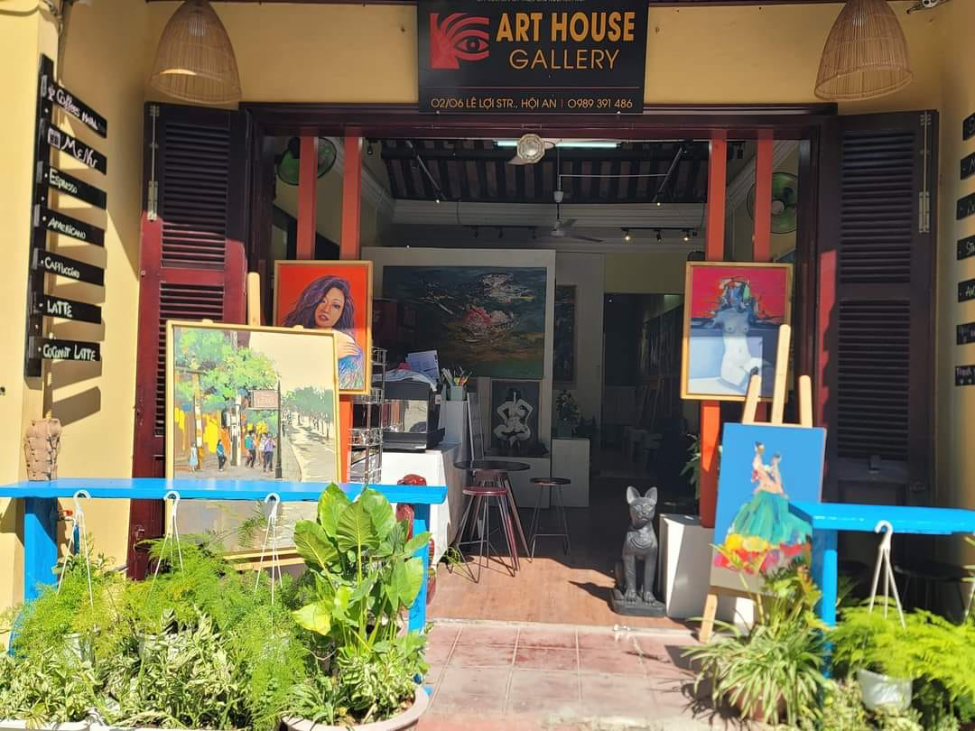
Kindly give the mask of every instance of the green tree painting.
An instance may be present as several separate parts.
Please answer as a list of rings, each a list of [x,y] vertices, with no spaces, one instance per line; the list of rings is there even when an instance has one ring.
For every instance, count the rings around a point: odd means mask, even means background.
[[[178,329],[174,345],[174,358],[177,375],[176,384],[176,397],[179,404],[191,404],[195,394],[201,396],[203,409],[207,411],[218,410],[233,402],[237,395],[245,395],[249,390],[273,388],[277,385],[277,376],[273,361],[266,355],[238,345],[230,332],[218,330],[200,329]]]
[[[332,393],[325,390],[312,387],[303,387],[287,392],[283,398],[284,407],[298,414],[299,422],[302,418],[321,419],[331,422],[334,418]]]

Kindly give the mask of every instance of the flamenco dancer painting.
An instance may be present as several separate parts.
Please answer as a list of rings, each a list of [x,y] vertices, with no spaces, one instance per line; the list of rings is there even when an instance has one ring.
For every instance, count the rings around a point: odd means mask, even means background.
[[[754,486],[751,499],[739,509],[727,531],[722,548],[715,556],[715,567],[734,568],[728,554],[739,560],[747,573],[766,573],[790,565],[795,558],[809,551],[812,530],[809,524],[789,511],[789,498],[784,485],[780,466],[783,458],[776,452],[766,462],[766,449],[764,443],[756,442],[751,467],[750,483]]]

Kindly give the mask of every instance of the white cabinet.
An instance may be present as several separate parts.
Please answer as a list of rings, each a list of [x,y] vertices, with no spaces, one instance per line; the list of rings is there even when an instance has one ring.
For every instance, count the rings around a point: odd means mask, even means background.
[[[588,439],[570,438],[554,438],[552,442],[552,477],[561,477],[571,480],[571,484],[562,487],[562,494],[564,502],[567,507],[589,507],[590,455],[590,443]]]

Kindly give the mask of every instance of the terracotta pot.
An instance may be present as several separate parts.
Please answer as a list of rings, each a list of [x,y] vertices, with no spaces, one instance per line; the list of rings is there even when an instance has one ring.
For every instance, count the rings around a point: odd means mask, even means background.
[[[292,731],[347,731],[351,728],[357,731],[400,731],[418,728],[420,716],[426,711],[429,704],[429,697],[422,687],[417,686],[415,700],[412,706],[404,712],[384,721],[352,726],[325,725],[317,724],[307,720],[287,717],[283,719],[284,724]]]
[[[766,709],[763,704],[759,702],[750,716],[747,717],[750,720],[763,723]],[[780,722],[785,716],[785,700],[780,696],[778,703],[778,714]],[[742,703],[738,701],[734,705],[740,717],[746,717],[745,713],[742,707]]]

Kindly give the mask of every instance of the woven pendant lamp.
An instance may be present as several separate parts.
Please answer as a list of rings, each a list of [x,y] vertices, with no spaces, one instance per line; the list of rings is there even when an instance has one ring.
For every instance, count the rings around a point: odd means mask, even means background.
[[[815,91],[817,97],[828,100],[843,101],[870,99],[895,92],[908,85],[914,79],[910,67],[907,41],[898,20],[886,0],[848,0],[831,29],[823,51]]]
[[[236,59],[230,39],[224,26],[207,0],[186,0],[171,17],[161,36],[150,82],[153,87],[177,99],[204,104],[219,104],[240,101],[241,89]]]

